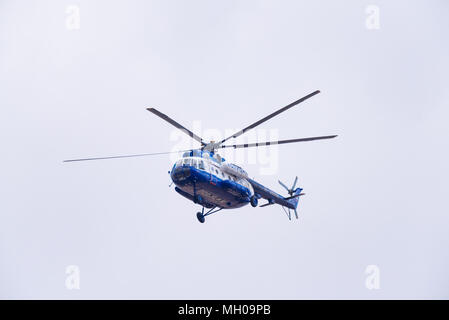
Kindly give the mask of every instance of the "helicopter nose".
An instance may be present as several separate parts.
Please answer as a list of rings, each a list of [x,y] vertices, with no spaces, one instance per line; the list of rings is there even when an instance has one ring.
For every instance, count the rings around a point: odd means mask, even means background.
[[[171,174],[172,179],[175,183],[184,181],[184,180],[188,179],[191,175],[191,171],[189,167],[179,166],[174,169]]]

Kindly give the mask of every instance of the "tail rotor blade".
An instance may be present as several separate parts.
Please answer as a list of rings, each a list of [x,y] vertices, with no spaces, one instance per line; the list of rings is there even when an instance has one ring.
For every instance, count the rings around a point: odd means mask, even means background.
[[[289,188],[283,183],[279,180],[278,179],[279,184],[283,187],[289,192]]]
[[[292,188],[293,192],[295,189],[298,178],[296,175]]]

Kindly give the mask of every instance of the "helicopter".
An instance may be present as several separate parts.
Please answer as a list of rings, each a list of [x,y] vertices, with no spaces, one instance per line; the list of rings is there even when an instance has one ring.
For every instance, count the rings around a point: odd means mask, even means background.
[[[263,123],[314,96],[321,92],[317,90],[283,107],[232,135],[220,141],[206,141],[165,114],[154,108],[147,108],[148,111],[169,123],[186,134],[199,143],[200,147],[194,149],[164,152],[89,158],[63,160],[69,162],[137,157],[159,155],[173,153],[183,153],[181,158],[174,163],[170,171],[168,171],[177,193],[202,207],[201,211],[196,214],[198,221],[204,223],[206,217],[224,209],[237,209],[249,204],[253,207],[264,207],[276,204],[281,206],[290,221],[292,218],[291,210],[298,220],[298,214],[297,210],[299,198],[305,194],[300,186],[296,188],[298,177],[296,177],[290,188],[278,179],[279,184],[287,191],[288,196],[285,197],[266,187],[249,177],[247,172],[239,166],[228,162],[217,153],[218,149],[231,148],[236,149],[276,145],[336,138],[337,135],[318,136],[312,137],[273,141],[238,144],[224,144],[229,140],[240,136]],[[259,205],[259,199],[265,199],[266,203]]]

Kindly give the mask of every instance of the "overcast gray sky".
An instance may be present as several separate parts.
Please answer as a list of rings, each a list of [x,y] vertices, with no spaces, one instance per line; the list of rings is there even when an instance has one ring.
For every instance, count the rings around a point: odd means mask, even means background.
[[[124,1],[22,1],[0,0],[0,135],[2,151],[0,170],[0,298],[148,298],[207,299],[222,298],[287,299],[332,298],[385,299],[394,298],[449,298],[449,223],[447,199],[448,146],[449,3],[443,0],[423,1]],[[306,194],[299,203],[300,221],[289,221],[279,206],[222,211],[201,224],[194,217],[199,208],[168,187],[171,159],[167,156],[63,164],[62,159],[173,150],[173,129],[144,108],[154,106],[190,128],[199,123],[204,130],[236,130],[319,88],[322,93],[262,125],[256,133],[269,135],[270,129],[282,139],[332,134],[340,134],[335,140],[279,146],[269,158],[278,160],[275,171],[265,175],[256,163],[240,162],[254,179],[284,194],[276,179],[291,185],[296,174]],[[366,287],[367,265],[379,266],[381,288],[370,290]],[[66,269],[70,264],[79,267],[80,290],[66,288]]]

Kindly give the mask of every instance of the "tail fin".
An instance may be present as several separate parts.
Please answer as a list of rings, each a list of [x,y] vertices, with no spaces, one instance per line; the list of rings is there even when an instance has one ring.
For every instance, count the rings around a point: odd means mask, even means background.
[[[301,188],[296,188],[293,193],[291,197],[289,197],[288,202],[292,204],[294,207],[295,210],[297,208],[300,196],[304,195],[305,194],[301,193],[303,189]]]

